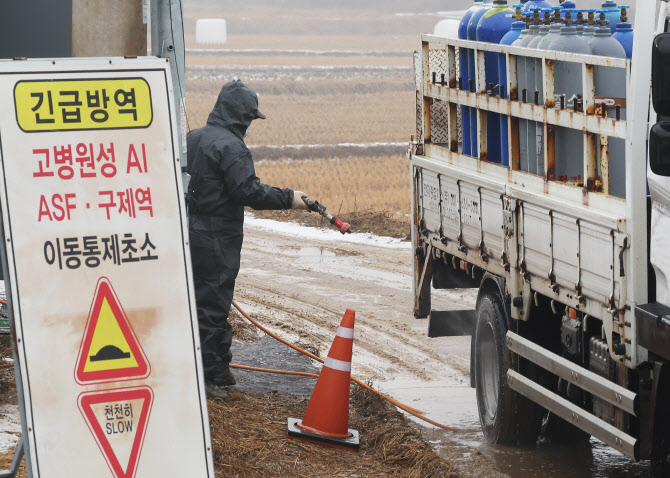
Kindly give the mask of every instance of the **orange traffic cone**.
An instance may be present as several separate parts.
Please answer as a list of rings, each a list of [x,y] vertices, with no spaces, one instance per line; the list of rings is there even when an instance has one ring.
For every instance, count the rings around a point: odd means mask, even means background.
[[[302,421],[294,418],[288,418],[288,436],[316,442],[334,446],[359,449],[359,434],[356,430],[348,429],[350,377],[353,340],[355,311],[347,309],[322,369],[306,411]]]

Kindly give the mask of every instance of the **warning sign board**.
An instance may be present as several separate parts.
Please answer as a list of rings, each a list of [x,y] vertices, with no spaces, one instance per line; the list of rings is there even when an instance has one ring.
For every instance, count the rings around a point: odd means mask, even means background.
[[[110,470],[115,478],[134,478],[139,457],[153,400],[152,390],[148,387],[82,393],[79,398],[79,408],[108,465]]]
[[[149,364],[133,331],[132,327],[119,302],[108,279],[102,277],[98,282],[92,304],[78,357],[75,375],[77,382],[82,384],[116,380],[116,381],[143,378],[149,376]]]
[[[214,477],[213,462],[188,244],[188,231],[181,174],[176,108],[168,63],[161,58],[2,61],[0,68],[0,134],[0,204],[4,237],[2,249],[6,256],[9,310],[15,321],[20,398],[25,404],[26,465],[32,477],[152,478],[160,476]]]

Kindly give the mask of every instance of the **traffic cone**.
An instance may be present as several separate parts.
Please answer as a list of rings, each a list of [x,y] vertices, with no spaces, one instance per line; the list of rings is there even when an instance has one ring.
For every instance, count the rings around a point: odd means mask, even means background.
[[[359,432],[348,428],[349,412],[349,397],[355,311],[347,309],[321,371],[306,411],[302,421],[294,418],[288,418],[288,436],[328,445],[355,449],[359,449]]]

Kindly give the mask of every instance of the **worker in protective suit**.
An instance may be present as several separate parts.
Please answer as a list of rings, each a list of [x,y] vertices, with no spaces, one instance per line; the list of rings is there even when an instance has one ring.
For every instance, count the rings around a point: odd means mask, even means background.
[[[253,120],[267,118],[258,110],[258,96],[240,81],[236,80],[224,85],[205,126],[189,132],[187,139],[188,153],[188,171],[191,177],[188,189],[187,202],[189,217],[190,247],[207,396],[211,398],[227,399],[223,386],[236,384],[229,367],[231,357],[232,329],[227,320],[233,296],[235,282],[240,266],[240,254],[243,238],[244,206],[259,210],[300,209],[309,210],[301,197],[307,196],[302,192],[271,187],[262,183],[256,175],[251,153],[243,141]]]

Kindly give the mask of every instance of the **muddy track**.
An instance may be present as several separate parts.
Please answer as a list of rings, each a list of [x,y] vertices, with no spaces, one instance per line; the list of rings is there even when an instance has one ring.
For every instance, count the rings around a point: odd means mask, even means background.
[[[355,352],[353,371],[363,379],[377,382],[390,380],[400,376],[409,376],[428,381],[437,376],[434,371],[442,371],[439,375],[465,379],[469,373],[469,361],[440,352],[436,342],[426,337],[427,322],[413,319],[411,296],[411,256],[409,248],[395,249],[342,242],[314,241],[304,242],[278,234],[269,235],[247,226],[242,259],[242,267],[236,289],[236,300],[264,321],[274,331],[287,338],[309,343],[325,355],[333,339],[335,331],[345,309],[350,308],[357,311]],[[454,293],[437,300],[443,308],[471,308],[472,293]]]

